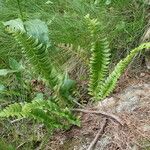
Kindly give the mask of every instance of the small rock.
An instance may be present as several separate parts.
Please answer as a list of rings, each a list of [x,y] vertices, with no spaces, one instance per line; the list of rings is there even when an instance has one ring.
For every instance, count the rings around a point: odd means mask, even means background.
[[[116,99],[113,97],[109,97],[111,98],[107,98],[102,101],[98,102],[97,106],[96,107],[97,109],[102,110],[106,109],[111,108],[114,106],[115,106],[116,102]]]
[[[146,74],[145,73],[141,73],[140,76],[140,77],[144,77]]]
[[[143,124],[142,130],[146,132],[150,132],[150,125],[145,124],[144,126]]]

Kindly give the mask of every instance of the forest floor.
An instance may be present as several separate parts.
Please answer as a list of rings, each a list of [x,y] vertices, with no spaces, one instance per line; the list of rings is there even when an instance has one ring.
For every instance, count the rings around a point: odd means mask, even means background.
[[[90,112],[79,112],[78,115],[81,116],[81,127],[77,127],[75,126],[71,127],[68,131],[61,131],[55,132],[52,139],[50,139],[46,149],[47,150],[95,150],[150,150],[150,71],[142,70],[144,71],[134,74],[127,72],[122,76],[114,93],[108,98],[101,102],[97,102],[94,106],[89,103],[84,109]],[[109,114],[107,116],[100,114],[96,115],[89,111],[99,111]],[[92,145],[94,141],[93,140],[97,134],[97,138],[94,145]],[[112,116],[113,114],[120,122],[115,121],[115,120]],[[91,146],[91,148],[88,147]]]

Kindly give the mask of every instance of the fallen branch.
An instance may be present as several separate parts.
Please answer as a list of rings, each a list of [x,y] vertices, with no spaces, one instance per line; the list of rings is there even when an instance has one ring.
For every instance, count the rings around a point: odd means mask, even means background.
[[[85,113],[89,113],[93,114],[100,115],[104,116],[113,120],[120,124],[122,127],[124,124],[124,122],[118,117],[112,114],[101,111],[96,111],[81,109],[72,109],[72,111],[82,112]]]
[[[87,150],[94,150],[94,148],[98,140],[103,134],[106,126],[107,126],[108,120],[109,119],[105,119],[101,128],[98,132],[97,134],[91,143]]]

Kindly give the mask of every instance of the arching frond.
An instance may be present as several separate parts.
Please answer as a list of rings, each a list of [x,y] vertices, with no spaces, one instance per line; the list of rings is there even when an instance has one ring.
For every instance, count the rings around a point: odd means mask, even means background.
[[[67,122],[72,124],[79,125],[79,121],[75,118],[67,108],[66,109],[62,109],[55,103],[51,101],[53,100],[43,100],[37,99],[39,100],[34,100],[30,103],[15,103],[10,105],[1,111],[0,112],[0,117],[16,117],[31,118],[36,120],[40,122],[45,124],[49,129],[58,128],[63,128]]]
[[[150,48],[150,42],[148,43],[146,43],[142,44],[138,47],[132,50],[131,50],[130,54],[126,55],[128,56],[122,60],[118,63],[114,69],[114,70],[109,76],[103,83],[104,84],[101,84],[99,91],[99,99],[101,100],[103,99],[111,93],[114,89],[119,78],[123,73],[125,69],[126,69],[128,65],[136,54],[143,49],[145,49]]]
[[[20,31],[14,31],[10,28],[8,28],[7,31],[13,35],[13,36],[20,45],[21,46],[23,51],[36,71],[37,72],[44,78],[47,80],[51,88],[54,89],[57,84],[58,84],[60,79],[58,74],[55,68],[52,64],[49,57],[48,56],[46,49],[46,45],[42,43],[40,43],[38,39],[36,39],[32,36],[27,34],[27,33]]]

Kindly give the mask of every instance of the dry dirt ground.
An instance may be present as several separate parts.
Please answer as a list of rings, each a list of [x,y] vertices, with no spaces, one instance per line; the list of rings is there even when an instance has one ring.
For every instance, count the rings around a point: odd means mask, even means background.
[[[49,142],[46,149],[49,150],[87,150],[89,146],[98,132],[102,127],[105,119],[107,119],[107,124],[106,124],[103,132],[99,138],[95,146],[94,150],[150,150],[150,72],[146,71],[137,74],[132,77],[126,74],[121,78],[115,91],[110,97],[101,102],[99,102],[93,105],[89,104],[86,106],[86,110],[94,110],[103,111],[116,116],[123,122],[123,126],[117,122],[110,118],[102,115],[97,115],[90,113],[83,113],[81,112],[77,114],[81,116],[81,127],[74,126],[68,131],[56,132],[53,137]]]

